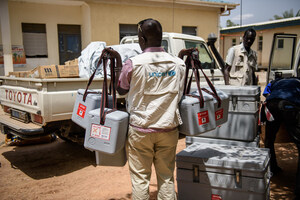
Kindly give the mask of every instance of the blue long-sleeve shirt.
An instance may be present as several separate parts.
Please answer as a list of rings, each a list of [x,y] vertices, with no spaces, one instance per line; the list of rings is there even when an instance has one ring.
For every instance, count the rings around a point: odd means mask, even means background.
[[[273,81],[267,85],[263,93],[264,96],[266,96],[267,94],[271,94],[266,98],[266,102],[267,101],[274,99],[283,99],[300,106],[300,78],[289,78],[285,79],[280,79]]]

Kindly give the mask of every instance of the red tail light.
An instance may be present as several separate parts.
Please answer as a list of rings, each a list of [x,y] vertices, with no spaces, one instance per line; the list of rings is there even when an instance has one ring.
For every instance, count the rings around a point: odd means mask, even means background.
[[[10,107],[6,106],[3,106],[3,111],[7,113],[10,113]]]
[[[30,119],[34,122],[41,124],[43,123],[43,117],[39,115],[33,114],[32,115],[32,119]]]

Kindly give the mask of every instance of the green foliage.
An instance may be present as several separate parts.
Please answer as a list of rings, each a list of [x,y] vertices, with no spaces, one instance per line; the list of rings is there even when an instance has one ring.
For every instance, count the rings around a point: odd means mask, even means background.
[[[273,16],[275,20],[289,18],[300,16],[300,11],[299,9],[296,15],[294,15],[293,9],[292,9],[288,11],[284,11],[282,14],[282,16],[278,15],[275,15]]]
[[[240,24],[235,24],[235,23],[228,19],[226,22],[226,27],[230,27],[237,26]]]

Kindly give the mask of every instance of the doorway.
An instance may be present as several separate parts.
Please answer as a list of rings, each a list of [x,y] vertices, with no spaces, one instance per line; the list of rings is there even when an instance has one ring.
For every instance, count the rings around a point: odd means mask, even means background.
[[[72,60],[79,57],[81,53],[81,29],[80,25],[64,25],[58,24],[58,28],[59,56],[59,61],[60,65],[62,65],[67,61]]]

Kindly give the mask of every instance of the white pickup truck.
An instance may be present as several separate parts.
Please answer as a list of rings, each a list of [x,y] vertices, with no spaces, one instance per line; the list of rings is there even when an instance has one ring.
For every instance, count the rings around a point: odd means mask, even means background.
[[[61,138],[77,142],[82,143],[85,131],[71,121],[71,117],[76,95],[78,89],[85,89],[89,79],[81,78],[61,78],[47,79],[27,78],[7,77],[1,76],[0,81],[0,102],[3,110],[0,114],[0,127],[3,134],[12,134],[24,139],[33,138],[55,133]],[[224,81],[220,66],[215,60],[211,50],[202,38],[183,34],[171,33],[164,33],[163,36],[162,46],[170,53],[174,55],[178,55],[179,51],[184,48],[197,47],[199,51],[199,56],[207,75],[211,78],[213,83],[218,84],[224,84]],[[102,85],[102,78],[95,78],[89,89],[101,89]],[[122,39],[121,44],[128,43],[137,42],[137,36],[127,37]]]

